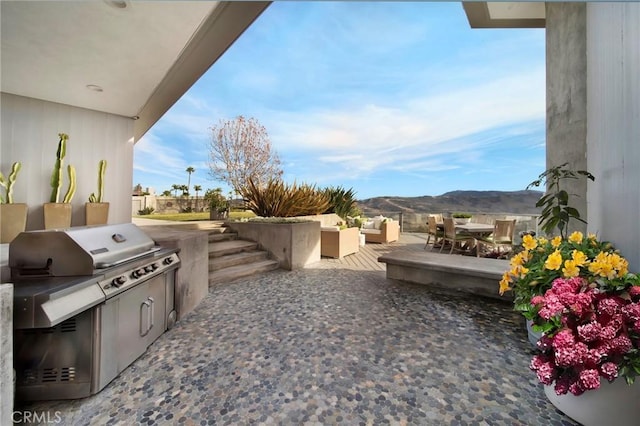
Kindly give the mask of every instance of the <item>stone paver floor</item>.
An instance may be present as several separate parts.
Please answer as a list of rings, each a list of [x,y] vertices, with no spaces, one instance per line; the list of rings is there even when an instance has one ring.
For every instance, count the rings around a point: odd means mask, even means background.
[[[182,424],[187,425],[303,424],[530,425],[552,425],[575,424],[551,406],[528,366],[531,354],[522,319],[503,303],[473,297],[438,293],[421,286],[389,281],[381,271],[356,271],[343,268],[326,269],[320,266],[293,272],[277,271],[215,287],[197,309],[162,336],[138,360],[96,396],[80,400],[36,403],[16,409],[59,411],[64,425]]]

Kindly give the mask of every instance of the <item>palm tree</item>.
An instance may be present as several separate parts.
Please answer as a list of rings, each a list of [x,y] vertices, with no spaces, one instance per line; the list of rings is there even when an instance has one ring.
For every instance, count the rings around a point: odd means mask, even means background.
[[[177,197],[177,191],[181,189],[181,185],[176,184],[172,184],[172,189],[174,192],[174,197]]]
[[[182,190],[182,196],[188,196],[188,192],[189,188],[187,185],[179,185],[179,189]]]
[[[197,213],[198,209],[198,205],[197,207],[198,201],[198,192],[202,190],[202,187],[199,185],[194,185],[194,190],[196,194],[195,205],[195,210]]]
[[[170,190],[167,190],[163,191],[161,195],[165,197],[169,197],[171,196],[171,192]]]
[[[190,182],[190,178],[191,174],[195,172],[195,168],[191,167],[193,166],[188,166],[190,167],[187,167],[186,171],[188,174],[188,182],[187,186],[186,195],[189,195]]]

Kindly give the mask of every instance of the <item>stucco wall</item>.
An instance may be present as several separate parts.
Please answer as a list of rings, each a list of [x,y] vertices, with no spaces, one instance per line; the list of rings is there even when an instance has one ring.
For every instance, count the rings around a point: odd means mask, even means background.
[[[587,128],[587,79],[586,5],[582,3],[546,3],[546,99],[547,110],[546,129],[546,164],[548,168],[568,162],[572,170],[587,170],[586,146]],[[570,205],[577,208],[583,218],[589,220],[587,197],[587,179],[565,182],[563,186],[569,193],[578,195],[571,198]],[[574,230],[586,231],[586,225],[572,220],[570,228]]]
[[[131,222],[131,191],[133,168],[133,119],[9,94],[1,93],[1,135],[0,168],[6,176],[13,162],[22,161],[22,168],[15,183],[14,202],[27,203],[29,207],[27,230],[43,229],[43,203],[48,202],[51,193],[50,178],[55,161],[59,133],[68,133],[67,155],[64,162],[65,170],[62,195],[66,192],[68,181],[65,167],[70,164],[75,166],[77,177],[77,191],[72,201],[73,209],[72,226],[85,225],[84,205],[91,193],[97,191],[97,177],[98,163],[102,158],[107,160],[104,201],[110,203],[109,223]]]
[[[614,243],[629,261],[632,271],[640,272],[640,3],[589,3],[587,7],[587,57],[588,119],[587,138],[588,168],[596,177],[595,183],[588,186],[589,212],[589,230]]]

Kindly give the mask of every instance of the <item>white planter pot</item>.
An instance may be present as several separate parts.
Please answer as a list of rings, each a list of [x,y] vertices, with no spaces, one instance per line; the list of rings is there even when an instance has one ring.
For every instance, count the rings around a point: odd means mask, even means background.
[[[537,344],[538,340],[542,337],[542,333],[537,332],[532,329],[532,321],[530,320],[526,320],[526,326],[528,335],[528,339],[534,348],[537,348]]]
[[[575,396],[569,393],[565,395],[556,395],[553,386],[544,386],[544,391],[547,397],[553,405],[565,414],[585,426],[600,426],[604,425],[627,426],[637,426],[640,421],[640,382],[636,381],[633,385],[628,386],[623,378],[618,378],[612,384],[605,380],[601,380],[601,387],[596,390],[589,390],[579,396]]]

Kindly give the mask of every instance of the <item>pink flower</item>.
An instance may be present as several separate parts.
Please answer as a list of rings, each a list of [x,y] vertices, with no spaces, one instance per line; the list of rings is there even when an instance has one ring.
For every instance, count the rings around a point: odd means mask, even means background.
[[[601,365],[600,368],[601,375],[610,382],[614,380],[618,375],[618,369],[616,364],[612,362],[606,362]]]
[[[576,366],[580,364],[583,364],[587,357],[588,351],[588,347],[583,343],[579,342],[572,346],[565,346],[555,349],[555,361],[556,365],[563,367],[567,367]]]
[[[597,367],[600,362],[602,358],[602,356],[599,350],[594,349],[590,349],[586,355],[585,357],[584,364],[586,368],[597,368]]]
[[[538,349],[539,349],[544,352],[545,351],[552,349],[553,339],[545,335],[543,335],[538,341],[536,345],[537,345]]]
[[[640,319],[640,303],[633,303],[628,305],[627,305],[622,308],[622,312],[626,320],[636,321]],[[636,287],[631,287],[634,288]]]
[[[614,339],[610,342],[610,349],[611,353],[616,354],[624,354],[631,350],[633,346],[631,341],[626,334],[622,334]]]
[[[634,331],[638,332],[639,330],[640,332],[640,320],[638,320],[634,322],[633,327]]]
[[[546,363],[542,365],[536,370],[535,369],[539,382],[545,385],[551,385],[556,377],[556,371],[554,367],[551,363]]]
[[[571,383],[569,387],[569,393],[570,391],[573,395],[578,396],[582,394],[585,390],[581,385],[579,381],[574,381],[576,382]]]
[[[636,286],[633,286],[629,288],[629,293],[631,297],[636,297],[640,296],[640,285]]]
[[[621,306],[620,302],[616,298],[608,297],[610,298],[605,298],[601,300],[598,304],[598,313],[603,314],[611,315],[612,316],[620,312]]]
[[[585,342],[591,342],[599,338],[601,334],[602,326],[597,322],[590,322],[590,323],[583,325],[577,327],[578,336]]]
[[[581,371],[579,377],[579,381],[581,386],[584,390],[588,390],[597,389],[600,387],[600,381],[599,374],[598,370],[592,369],[586,369]]]
[[[544,303],[545,299],[544,297],[540,295],[535,295],[537,296],[532,297],[531,302],[530,302],[532,306],[539,305]]]
[[[603,326],[600,334],[600,338],[603,340],[610,340],[616,337],[616,329],[613,327],[609,326],[605,326],[604,328]]]
[[[556,381],[554,389],[557,395],[562,395],[566,394],[569,390],[570,386],[573,382],[569,375],[565,374],[564,374],[557,378]]]
[[[564,329],[559,332],[553,337],[553,347],[557,349],[566,347],[571,346],[575,343],[575,337],[571,329]]]

